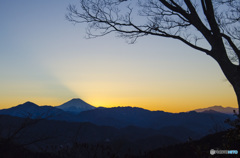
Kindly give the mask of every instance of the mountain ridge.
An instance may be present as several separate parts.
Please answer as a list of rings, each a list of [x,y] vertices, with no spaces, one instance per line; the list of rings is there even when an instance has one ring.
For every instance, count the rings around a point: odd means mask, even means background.
[[[187,139],[188,134],[192,136],[190,137],[198,138],[210,133],[215,130],[219,131],[230,128],[229,126],[223,122],[227,119],[233,119],[235,116],[217,112],[199,112],[194,111],[177,113],[170,113],[162,111],[152,111],[136,107],[124,107],[102,108],[95,108],[91,110],[88,110],[77,113],[62,110],[56,107],[48,106],[39,106],[35,104],[30,102],[25,103],[8,109],[0,110],[0,115],[7,115],[20,117],[24,118],[39,119],[56,120],[70,122],[86,122],[94,124],[98,126],[110,126],[118,129],[133,126],[141,128],[145,128],[149,129],[160,130],[164,133],[168,133],[170,137],[171,136],[179,139]]]
[[[79,98],[74,98],[60,105],[56,106],[45,105],[43,106],[53,107],[66,111],[75,113],[79,113],[83,111],[86,111],[96,109],[103,109],[116,108],[120,107],[120,106],[116,107],[96,107],[89,104],[83,100]],[[227,114],[234,114],[233,111],[234,109],[237,113],[238,109],[239,108],[228,107],[224,107],[220,105],[214,105],[216,106],[212,106],[205,108],[200,108],[184,112],[178,112],[174,114],[182,113],[193,112],[191,111],[200,112],[208,113],[216,111],[217,112]],[[30,101],[26,101],[25,103],[14,106],[15,107],[19,106],[24,104],[26,106],[28,105],[29,107],[40,106]],[[121,106],[122,108],[126,107],[137,108],[155,112],[155,111],[169,113],[173,113],[171,112],[167,112],[160,110],[151,110],[143,108],[137,107],[125,106]],[[9,109],[14,108],[12,107],[11,107],[7,109]],[[0,109],[1,110],[6,110],[4,109]]]
[[[56,106],[54,107],[61,109],[65,111],[76,113],[82,112],[83,111],[92,110],[96,108],[96,107],[93,106],[87,103],[79,98],[75,98],[71,99],[71,100],[64,103],[62,105]]]
[[[225,107],[218,105],[214,105],[216,106],[213,106],[205,108],[201,108],[193,110],[192,111],[200,112],[204,112],[212,110],[212,111],[228,114],[234,114],[233,110],[234,112],[234,109],[237,113],[238,109],[238,108],[229,107]]]
[[[70,116],[74,116],[72,114],[64,111],[60,109],[50,106],[40,106],[32,102],[28,101],[26,102],[18,105],[14,107],[12,107],[8,109],[4,109],[0,110],[0,114],[3,115],[7,115],[19,117],[23,118],[40,119],[57,119],[62,120],[61,117],[65,118]]]

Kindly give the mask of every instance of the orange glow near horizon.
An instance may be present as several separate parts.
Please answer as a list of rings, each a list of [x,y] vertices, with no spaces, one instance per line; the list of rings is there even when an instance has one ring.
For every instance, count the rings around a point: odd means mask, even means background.
[[[204,101],[198,102],[197,104],[197,102],[193,105],[191,105],[186,101],[181,100],[181,99],[170,102],[168,101],[170,100],[160,100],[162,101],[154,100],[150,101],[142,99],[136,101],[124,99],[120,100],[116,99],[108,99],[104,100],[99,98],[94,97],[91,102],[91,99],[87,100],[83,100],[85,101],[91,105],[97,107],[105,107],[109,108],[114,107],[119,107],[117,106],[124,107],[129,106],[134,107],[138,107],[146,109],[152,111],[159,111],[157,110],[168,112],[177,113],[181,112],[185,112],[200,108],[204,108],[212,106],[219,105],[220,104],[214,104],[215,102],[216,101],[212,100],[212,104],[209,104],[209,99],[208,102],[207,106]],[[57,106],[62,104],[70,100],[71,98],[67,99],[49,98],[18,98],[15,100],[10,100],[12,101],[6,100],[5,103],[2,99],[1,104],[7,106],[0,106],[2,110],[3,109],[4,109],[16,106],[23,103],[27,101],[30,101],[36,104],[41,106],[44,105]],[[226,107],[232,107],[237,108],[237,103],[235,99],[233,97],[233,103],[229,102],[221,106]]]
[[[73,78],[66,77],[56,73],[56,78],[61,78],[61,80],[55,80],[54,85],[46,85],[42,82],[37,84],[29,82],[26,84],[17,84],[4,87],[9,90],[1,93],[0,109],[8,108],[29,101],[33,102],[39,105],[45,105],[58,106],[74,98],[79,98],[96,107],[106,107],[127,106],[138,107],[154,111],[158,110],[176,113],[190,111],[195,109],[208,107],[216,105],[220,105],[224,107],[237,107],[237,100],[234,91],[228,82],[224,82],[221,80],[217,80],[213,82],[208,80],[203,80],[199,81],[196,77],[195,79],[181,78],[176,81],[164,79],[161,76],[149,73],[148,77],[152,78],[149,82],[147,78],[141,77],[137,77],[132,74],[112,74],[113,76],[104,76],[104,73],[97,75],[99,79],[95,79],[95,74],[92,76],[90,75],[83,81],[81,74],[75,74]],[[115,75],[128,76],[132,78],[121,78],[118,76],[113,77]]]
[[[220,105],[224,107],[237,107],[237,100],[233,89],[228,82],[223,81],[216,78],[210,79],[214,77],[209,72],[206,77],[192,76],[189,74],[168,76],[166,77],[159,73],[160,74],[153,73],[145,70],[141,72],[132,73],[135,70],[130,70],[131,73],[123,71],[114,72],[108,72],[102,71],[101,74],[97,68],[93,73],[86,72],[84,77],[81,73],[70,74],[73,72],[66,72],[62,74],[55,71],[44,80],[45,82],[39,81],[35,82],[30,80],[29,82],[25,81],[13,83],[7,84],[3,87],[4,91],[0,91],[1,95],[0,109],[8,108],[29,101],[33,102],[39,105],[46,105],[57,106],[62,104],[73,98],[79,98],[96,107],[102,106],[103,107],[129,106],[142,108],[150,110],[158,110],[175,113],[188,111],[200,108],[208,107],[216,105]],[[224,78],[220,72],[219,78]]]

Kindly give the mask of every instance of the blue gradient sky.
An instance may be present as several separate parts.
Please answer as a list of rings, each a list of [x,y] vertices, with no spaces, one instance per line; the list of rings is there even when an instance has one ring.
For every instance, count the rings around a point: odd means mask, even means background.
[[[88,40],[84,39],[86,25],[74,25],[65,19],[66,9],[69,3],[77,3],[77,0],[43,0],[39,1],[25,0],[0,0],[0,17],[1,21],[0,38],[0,109],[10,107],[26,101],[32,101],[40,105],[59,105],[73,98],[80,98],[95,106],[137,106],[152,110],[161,110],[173,112],[177,112],[184,111],[216,105],[237,107],[237,101],[233,90],[231,86],[226,80],[219,67],[215,61],[203,53],[194,50],[175,40],[149,36],[140,39],[133,45],[128,44],[122,39],[116,38],[114,34],[100,38]]]

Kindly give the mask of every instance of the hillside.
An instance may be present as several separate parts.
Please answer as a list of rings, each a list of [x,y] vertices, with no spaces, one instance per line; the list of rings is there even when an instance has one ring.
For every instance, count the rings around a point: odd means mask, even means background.
[[[39,106],[31,102],[27,102],[8,109],[0,110],[0,145],[5,147],[4,151],[8,155],[13,153],[8,149],[11,147],[15,150],[16,145],[20,147],[16,152],[30,153],[28,155],[42,154],[46,157],[53,155],[53,157],[74,157],[74,154],[82,155],[81,158],[98,157],[102,157],[106,158],[115,157],[119,158],[132,157],[179,157],[186,155],[188,150],[193,150],[188,154],[197,158],[196,153],[200,152],[205,157],[210,147],[225,147],[220,144],[227,144],[222,136],[227,134],[213,134],[217,132],[224,131],[230,128],[229,124],[224,123],[226,119],[232,120],[237,118],[231,115],[211,110],[206,110],[199,112],[194,111],[178,113],[170,113],[162,111],[150,111],[145,109],[133,107],[96,108],[86,105],[85,111],[83,106],[78,106],[84,110],[80,112],[60,109],[58,107],[46,106]],[[77,106],[76,103],[82,103],[81,99],[72,99],[61,107],[67,108],[73,106]],[[216,146],[210,143],[216,143]],[[218,136],[219,140],[216,140]]]
[[[142,158],[150,157],[151,158],[160,158],[158,157],[165,158],[209,158],[213,157],[216,158],[239,158],[240,144],[240,138],[236,138],[236,135],[232,135],[233,130],[227,130],[229,131],[225,131],[213,134],[208,135],[196,141],[192,141],[180,144],[172,145],[167,147],[156,149],[147,153],[147,154],[141,157]],[[214,150],[233,150],[238,151],[238,154],[217,154],[211,155],[209,151],[213,149]]]
[[[181,141],[169,136],[164,135],[159,131],[151,129],[144,129],[137,127],[128,127],[120,129],[108,126],[98,126],[91,123],[65,122],[66,121],[49,120],[39,119],[35,120],[9,116],[5,115],[0,115],[0,128],[1,126],[0,135],[1,138],[8,139],[20,144],[24,145],[30,149],[38,151],[41,148],[45,149],[58,148],[61,146],[68,146],[75,143],[102,144],[106,143],[111,146],[120,143],[125,146],[123,147],[127,146],[136,150],[143,150],[143,151],[156,148],[167,145],[179,143]],[[148,142],[148,145],[144,143],[142,142]],[[155,141],[150,141],[154,138]]]
[[[240,151],[240,143],[239,139],[240,138],[236,139],[236,135],[232,135],[236,130],[231,129],[226,131],[208,135],[199,140],[194,141],[188,140],[190,141],[184,143],[180,143],[172,142],[173,139],[159,135],[150,136],[146,138],[139,139],[134,143],[128,140],[126,135],[119,137],[120,139],[113,141],[107,138],[105,141],[96,143],[88,143],[74,142],[72,145],[68,143],[63,145],[62,142],[56,146],[50,146],[46,149],[41,148],[41,151],[33,151],[33,144],[30,145],[30,147],[22,144],[22,143],[14,141],[14,139],[11,140],[0,138],[0,149],[1,157],[6,158],[15,158],[22,157],[29,158],[34,157],[38,158],[43,157],[50,158],[72,158],[77,157],[81,154],[81,158],[126,158],[194,158],[203,158],[207,157],[226,158],[238,158],[240,154],[226,155],[227,154],[221,155],[210,155],[210,149],[219,150],[227,150],[227,149]],[[130,132],[129,137],[135,136],[131,139],[134,140],[138,137],[139,133],[135,133],[137,129],[137,131],[142,130],[134,127],[129,127],[121,130]],[[16,118],[9,116],[0,116],[0,123],[3,123],[2,119],[15,120],[20,118]],[[153,145],[157,142],[161,142],[166,145],[161,145],[157,147]],[[40,140],[42,141],[37,142],[37,148],[40,144],[43,145],[45,140]],[[141,148],[141,144],[146,146],[145,151]],[[143,132],[144,135],[149,132],[149,130],[145,130],[147,131]],[[88,127],[86,124],[80,127]],[[54,122],[56,123],[54,120],[49,122]],[[50,139],[55,139],[58,137],[52,138]],[[7,122],[8,125],[11,122]],[[91,128],[95,130],[94,127]],[[91,135],[91,132],[88,134]],[[170,145],[173,143],[174,145]]]

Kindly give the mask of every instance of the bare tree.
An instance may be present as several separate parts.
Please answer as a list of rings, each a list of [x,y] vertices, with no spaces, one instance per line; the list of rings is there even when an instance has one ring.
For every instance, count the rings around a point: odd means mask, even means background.
[[[120,37],[127,39],[130,43],[134,43],[139,37],[150,35],[175,39],[182,41],[185,44],[201,52],[203,52],[215,59],[221,68],[226,77],[233,87],[235,91],[238,101],[238,106],[240,106],[240,68],[239,64],[240,50],[240,1],[238,0],[80,0],[79,5],[69,5],[68,9],[69,11],[66,17],[70,21],[76,23],[88,23],[87,34],[89,38],[93,38],[106,35],[115,31]]]

